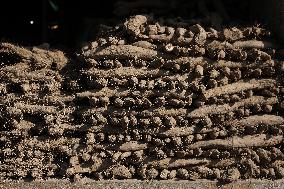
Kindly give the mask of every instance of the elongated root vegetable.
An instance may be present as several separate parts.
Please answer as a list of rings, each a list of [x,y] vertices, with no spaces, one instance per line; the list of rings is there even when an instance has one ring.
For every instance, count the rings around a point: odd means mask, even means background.
[[[166,159],[150,161],[146,163],[148,165],[146,166],[153,167],[158,169],[169,168],[177,168],[197,165],[208,164],[210,161],[206,159],[184,159],[170,158],[166,158]]]
[[[255,115],[239,120],[235,120],[227,122],[226,125],[238,128],[249,127],[249,126],[256,127],[260,125],[274,126],[275,125],[282,125],[284,124],[284,120],[283,117],[279,116],[271,115]]]
[[[59,70],[60,70],[68,63],[68,59],[67,59],[62,51],[48,50],[37,47],[30,48],[24,48],[8,43],[1,43],[0,46],[0,54],[7,54],[7,56],[14,56],[14,60],[20,62],[22,58],[23,62],[28,62],[28,64],[32,67],[37,68],[35,69],[50,68],[54,67]]]
[[[148,145],[144,143],[140,143],[136,141],[129,141],[131,142],[127,142],[122,144],[115,145],[111,144],[102,145],[104,144],[100,145],[95,145],[94,148],[99,149],[112,150],[125,151],[123,152],[132,151],[137,151],[147,149]]]
[[[117,77],[119,78],[132,77],[134,76],[138,78],[145,78],[154,77],[167,76],[169,72],[170,71],[155,69],[143,68],[137,69],[130,67],[121,67],[123,68],[118,68],[111,70],[103,70],[91,69],[85,72],[83,72],[87,75],[98,78],[98,77],[102,78],[106,77],[108,78]]]
[[[162,169],[169,168],[171,169],[182,168],[190,167],[199,166],[205,165],[204,166],[212,168],[221,168],[221,169],[225,168],[229,166],[233,166],[237,164],[240,160],[237,158],[224,159],[219,161],[210,159],[203,158],[205,159],[197,158],[189,159],[169,158],[164,158],[166,159],[158,160],[147,160],[149,159],[144,160],[146,166],[151,167],[158,169]]]
[[[247,40],[249,41],[238,41],[234,43],[233,42],[233,47],[236,48],[251,49],[255,48],[258,49],[262,49],[277,48],[277,46],[271,42],[267,41]]]
[[[208,149],[212,148],[223,149],[242,148],[263,147],[275,146],[276,145],[281,143],[283,139],[283,135],[275,136],[274,136],[263,134],[259,135],[255,135],[240,137],[235,137],[224,139],[218,139],[206,141],[200,141],[186,147],[189,149],[196,149],[201,148]]]
[[[207,99],[211,97],[227,94],[237,93],[240,92],[253,89],[262,89],[276,85],[277,82],[274,80],[270,79],[256,80],[254,79],[247,82],[242,81],[227,85],[224,86],[211,89],[208,90],[203,93],[204,98]]]
[[[158,136],[163,137],[170,137],[187,136],[196,133],[208,133],[213,131],[213,129],[203,129],[203,130],[196,126],[193,126],[189,127],[174,127],[168,130],[161,132],[157,133]]]
[[[267,99],[261,96],[253,96],[253,97],[246,99],[240,101],[235,103],[232,105],[227,104],[221,105],[212,105],[199,108],[190,112],[187,116],[191,118],[198,117],[203,117],[208,115],[223,114],[234,111],[241,107],[251,106],[257,104],[262,104],[262,105],[266,104],[270,105],[278,103],[278,99],[276,98],[269,98]]]
[[[115,45],[100,49],[96,49],[95,52],[89,51],[88,50],[88,54],[83,54],[87,57],[89,57],[95,59],[110,59],[114,58],[123,59],[136,59],[151,60],[156,58],[158,54],[157,51],[140,47],[129,45],[124,45],[114,46]]]

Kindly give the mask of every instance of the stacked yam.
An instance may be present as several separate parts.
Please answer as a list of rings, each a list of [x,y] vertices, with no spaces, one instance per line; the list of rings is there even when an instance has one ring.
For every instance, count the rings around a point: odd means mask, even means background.
[[[47,178],[51,177],[66,178],[78,178],[85,176],[94,179],[216,179],[230,182],[239,179],[260,178],[279,179],[284,177],[284,156],[282,147],[284,123],[283,78],[284,64],[281,60],[281,52],[274,42],[270,32],[265,29],[257,27],[232,27],[218,31],[212,28],[204,28],[198,24],[181,27],[175,26],[165,26],[148,16],[138,15],[129,18],[126,22],[106,32],[95,41],[82,48],[74,68],[62,52],[37,49],[26,49],[7,44],[2,44],[0,53],[3,64],[0,68],[1,98],[0,176],[4,178]]]

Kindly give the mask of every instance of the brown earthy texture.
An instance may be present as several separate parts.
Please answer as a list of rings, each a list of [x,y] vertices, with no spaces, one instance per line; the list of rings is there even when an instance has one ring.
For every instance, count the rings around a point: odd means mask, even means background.
[[[95,181],[90,179],[84,178],[75,183],[64,179],[56,180],[58,179],[49,179],[45,181],[39,180],[31,182],[17,181],[0,182],[0,188],[19,189],[17,188],[26,189],[82,189],[80,188],[89,189],[102,189],[100,188],[109,189],[166,189],[201,189],[205,188],[216,189],[281,189],[283,186],[283,180],[273,180],[275,181],[265,179],[261,180],[257,179],[244,180],[240,180],[231,183],[221,184],[215,181],[205,180],[190,181],[186,180],[148,180],[144,181],[132,179],[130,180],[109,180]]]
[[[65,178],[79,181],[83,177],[94,179],[154,179],[161,180],[174,179],[191,180],[206,179],[231,182],[241,179],[259,178],[272,179],[280,179],[284,177],[283,135],[284,125],[283,77],[284,67],[280,51],[269,31],[259,27],[231,27],[220,30],[204,27],[198,24],[180,26],[176,24],[164,25],[150,16],[137,15],[129,18],[126,22],[108,30],[95,41],[83,47],[77,58],[68,58],[63,52],[43,47],[25,48],[2,42],[0,48],[0,179],[14,179]]]

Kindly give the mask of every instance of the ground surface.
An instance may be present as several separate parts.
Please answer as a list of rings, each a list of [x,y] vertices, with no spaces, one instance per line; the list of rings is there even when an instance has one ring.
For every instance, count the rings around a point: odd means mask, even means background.
[[[155,189],[162,189],[166,188],[173,189],[204,189],[208,188],[213,189],[284,189],[284,181],[282,180],[275,181],[265,180],[258,180],[238,181],[233,183],[227,184],[222,185],[215,182],[206,180],[194,181],[139,181],[135,180],[115,181],[93,181],[85,183],[71,183],[67,181],[58,181],[54,180],[52,181],[44,181],[22,182],[14,182],[0,183],[0,188],[3,189],[9,188],[10,189],[19,189],[17,188],[26,189],[49,189],[47,188],[62,189],[98,189],[102,188],[111,189],[146,189],[150,188]]]

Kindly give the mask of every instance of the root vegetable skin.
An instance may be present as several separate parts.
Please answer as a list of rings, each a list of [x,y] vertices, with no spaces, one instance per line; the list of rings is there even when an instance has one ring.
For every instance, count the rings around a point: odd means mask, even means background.
[[[173,39],[175,31],[175,29],[171,27],[167,27],[166,30],[167,28],[167,34],[153,35],[149,35],[149,39],[152,41],[156,41],[168,43],[171,42],[172,38]]]
[[[160,116],[174,116],[187,115],[188,113],[188,109],[181,109],[183,108],[177,109],[173,108],[169,109],[163,107],[161,108],[151,108],[147,110],[139,111],[130,110],[122,109],[117,109],[113,111],[108,108],[100,108],[92,109],[88,110],[88,114],[96,113],[100,113],[105,116],[109,115],[116,116],[132,116],[130,115],[137,116],[147,117]]]
[[[273,60],[269,61],[265,61],[247,62],[236,62],[230,61],[220,60],[214,64],[208,65],[211,66],[214,68],[221,68],[225,67],[232,68],[261,68],[270,67],[274,67],[276,62]]]
[[[91,69],[87,71],[83,72],[84,73],[87,75],[94,76],[92,77],[110,78],[114,77],[121,78],[135,76],[138,78],[156,77],[165,76],[169,75],[170,72],[165,70],[153,69],[146,68],[136,69],[132,67],[121,67],[123,68],[112,69],[114,70],[110,70],[104,71],[106,70]]]
[[[157,47],[157,46],[147,41],[138,41],[134,43],[131,45],[135,46],[147,49],[156,49]]]
[[[173,96],[178,99],[184,99],[187,95],[187,97],[192,94],[188,94],[186,90],[180,91],[179,94],[177,94],[175,89],[173,90],[166,90],[168,89],[162,90],[148,90],[141,92],[143,91],[133,90],[129,90],[125,88],[119,89],[111,89],[106,87],[99,90],[86,91],[81,93],[77,93],[76,96],[80,98],[85,97],[89,98],[94,97],[98,97],[102,96],[111,97],[111,96],[116,97],[125,97],[129,96],[146,97],[156,96],[173,97]]]
[[[225,94],[229,94],[236,93],[243,91],[254,89],[261,89],[269,87],[274,86],[277,84],[276,80],[271,79],[267,79],[257,80],[254,79],[247,82],[243,81],[242,81],[216,88],[210,89],[204,92],[203,96],[207,99],[211,97],[218,96]]]
[[[270,126],[277,125],[283,125],[284,123],[284,118],[280,116],[270,115],[254,115],[240,120],[236,120],[230,121],[226,123],[227,126],[231,126],[233,127],[240,128],[252,126],[257,127],[255,126],[264,125]]]
[[[147,166],[152,167],[159,169],[168,168],[177,168],[189,166],[209,164],[210,160],[204,159],[181,159],[171,158],[167,158],[162,160],[157,160],[151,161],[147,163],[146,162]]]
[[[195,133],[208,133],[213,131],[213,129],[203,129],[203,130],[196,126],[192,126],[190,127],[176,127],[169,129],[169,130],[157,133],[157,136],[164,137],[173,137],[186,136],[191,135]]]
[[[55,107],[53,106],[45,106],[35,105],[31,105],[20,103],[16,103],[14,107],[18,108],[19,109],[24,113],[39,114],[56,114],[57,111]]]
[[[258,49],[264,49],[273,48],[277,48],[277,46],[271,42],[267,41],[250,40],[246,41],[238,41],[234,43],[233,42],[233,46],[234,48],[251,49],[255,48]]]
[[[140,26],[146,23],[147,21],[147,17],[143,15],[138,15],[131,17],[129,20],[124,23],[124,26],[127,32],[132,35],[137,36],[140,34]]]
[[[201,166],[203,165],[207,167],[214,168],[220,168],[222,169],[231,166],[233,166],[239,162],[239,160],[235,158],[234,158],[219,160],[206,159],[205,157],[204,159],[198,158],[188,159],[168,158],[164,158],[166,159],[158,160],[149,160],[147,159],[144,161],[146,166],[148,167],[152,167],[158,169],[165,169],[165,168],[169,169],[173,169],[187,167]]]
[[[94,145],[94,148],[97,149],[112,150],[123,151],[121,152],[136,151],[143,150],[148,148],[148,145],[144,143],[140,143],[136,141],[129,141],[131,142],[127,142],[120,145],[104,144],[106,145],[102,144],[102,145],[97,144],[99,145]]]
[[[225,139],[218,139],[206,141],[200,141],[186,147],[189,149],[200,149],[198,148],[209,149],[213,148],[222,149],[245,148],[264,147],[274,146],[281,143],[283,140],[283,135],[274,136],[263,134],[259,135],[251,135],[240,137],[233,137]]]
[[[274,104],[278,103],[278,98],[265,98],[261,96],[253,96],[253,97],[245,99],[235,103],[232,105],[227,104],[221,105],[217,105],[205,106],[198,109],[194,110],[187,115],[189,118],[193,118],[202,117],[209,115],[223,114],[234,111],[241,107],[252,106],[250,105],[261,104]]]
[[[235,181],[239,179],[241,175],[238,169],[236,168],[232,168],[227,170],[226,171],[223,176],[223,180],[227,182],[231,182]]]
[[[9,55],[16,55],[28,62],[31,67],[33,67],[37,69],[47,68],[51,68],[53,66],[51,65],[56,65],[56,69],[60,70],[68,63],[68,59],[67,59],[62,51],[58,51],[52,50],[54,51],[43,49],[38,47],[34,47],[30,49],[21,47],[8,43],[1,43],[0,46],[0,52],[6,53]]]
[[[132,178],[132,174],[131,174],[129,169],[123,165],[116,165],[118,166],[113,166],[108,169],[107,172],[110,172],[114,178],[124,179],[128,179]]]
[[[129,45],[121,45],[115,46],[117,45],[113,45],[103,48],[99,48],[95,50],[90,50],[83,53],[85,57],[87,57],[95,59],[95,60],[108,59],[116,58],[121,59],[134,59],[151,60],[155,59],[157,57],[158,53],[157,51],[140,47]]]

